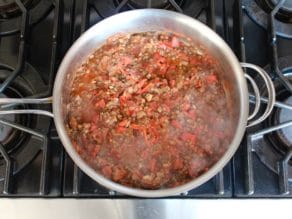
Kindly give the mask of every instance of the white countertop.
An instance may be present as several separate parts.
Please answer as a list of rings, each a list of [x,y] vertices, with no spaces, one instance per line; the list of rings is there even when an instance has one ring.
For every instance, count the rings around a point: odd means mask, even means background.
[[[144,199],[64,199],[16,198],[0,198],[0,219],[55,219],[59,218],[66,219],[87,219],[91,218],[114,219],[154,219],[177,218],[181,219],[208,218],[240,219],[255,218],[261,219],[278,218],[290,218],[292,214],[292,199],[222,199],[218,200],[214,199],[152,199],[142,200]]]

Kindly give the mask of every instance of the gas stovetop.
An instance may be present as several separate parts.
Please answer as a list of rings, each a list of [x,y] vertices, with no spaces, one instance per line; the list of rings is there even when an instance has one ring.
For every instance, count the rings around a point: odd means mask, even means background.
[[[161,8],[180,12],[197,19],[206,24],[219,34],[230,46],[241,61],[253,63],[263,67],[270,75],[274,82],[277,94],[277,102],[271,115],[259,125],[248,129],[236,154],[226,167],[212,179],[195,189],[176,196],[173,198],[219,198],[292,197],[292,56],[292,1],[261,0],[223,1],[207,0],[106,0],[102,1],[92,0],[74,1],[66,0],[0,0],[0,97],[22,98],[27,97],[47,97],[51,95],[55,75],[62,58],[72,43],[86,30],[106,17],[125,11],[143,8]],[[86,197],[113,198],[126,198],[125,195],[106,189],[89,178],[76,166],[65,152],[57,134],[53,121],[49,118],[44,116],[21,114],[0,115],[0,197]],[[23,109],[31,108],[50,110],[50,106],[32,105],[6,105],[0,106],[0,110]],[[261,82],[257,79],[262,97],[260,112],[265,109],[267,92]],[[253,106],[251,98],[251,111]]]

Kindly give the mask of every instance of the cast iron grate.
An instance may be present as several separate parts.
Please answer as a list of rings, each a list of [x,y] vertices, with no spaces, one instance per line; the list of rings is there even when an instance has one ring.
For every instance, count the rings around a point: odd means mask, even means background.
[[[15,4],[19,9],[21,15],[16,17],[2,19],[0,24],[1,28],[0,35],[0,39],[14,35],[20,39],[18,39],[19,45],[17,55],[16,67],[11,67],[0,60],[0,70],[3,71],[12,70],[6,79],[0,85],[0,93],[2,93],[19,78],[25,78],[29,80],[29,83],[33,83],[36,80],[40,80],[34,86],[40,88],[36,90],[39,91],[28,97],[45,97],[51,95],[53,82],[57,65],[56,61],[58,48],[58,35],[61,16],[61,4],[59,0],[49,1],[45,0],[40,2],[40,6],[35,6],[35,9],[27,10],[27,9],[21,0],[15,0]],[[52,174],[49,169],[49,161],[50,153],[49,146],[48,131],[51,122],[48,119],[36,118],[37,121],[42,124],[38,129],[33,129],[11,121],[5,120],[5,117],[1,117],[0,122],[1,126],[7,126],[30,135],[34,142],[24,142],[25,147],[38,147],[39,152],[41,155],[36,167],[38,174],[33,174],[40,178],[37,181],[39,185],[29,185],[35,189],[25,189],[19,184],[22,176],[18,176],[14,171],[20,161],[6,151],[5,145],[0,144],[0,154],[4,161],[5,171],[2,182],[0,182],[0,196],[11,197],[18,196],[52,196],[61,195],[56,191],[50,193],[48,176]],[[51,56],[49,69],[48,82],[47,84],[43,84],[41,78],[35,75],[26,73],[26,59],[28,52],[28,42],[32,24],[40,21],[49,11],[49,9],[53,10],[54,14],[51,42]],[[29,167],[31,171],[35,171],[35,167]],[[5,109],[5,106],[1,105],[1,110]],[[32,182],[24,182],[33,184],[34,182],[31,178]],[[9,27],[9,23],[13,23],[13,25]],[[34,11],[39,9],[39,12]]]
[[[292,186],[290,185],[292,169],[290,162],[292,151],[291,145],[283,154],[279,154],[270,148],[273,146],[269,143],[267,135],[270,135],[282,129],[292,126],[292,120],[276,124],[267,124],[267,122],[248,130],[244,142],[238,154],[245,154],[242,159],[244,171],[242,174],[236,172],[237,170],[235,167],[235,182],[243,178],[243,189],[239,189],[235,188],[235,196],[244,197],[276,197],[291,196]],[[279,59],[278,50],[279,37],[277,36],[276,21],[276,15],[285,2],[284,0],[277,3],[267,16],[267,29],[265,33],[267,40],[267,44],[269,56],[268,61],[269,65],[265,68],[273,80],[275,84],[280,84],[282,90],[291,95],[292,93],[292,84],[285,72],[290,64],[290,75],[291,71],[292,63],[287,62],[287,57]],[[254,1],[238,0],[234,4],[234,20],[236,21],[234,31],[234,41],[237,48],[238,56],[241,61],[245,62],[247,57],[245,52],[253,45],[246,43],[244,13],[250,14],[247,7],[256,3]],[[292,114],[292,106],[279,100],[275,104],[275,108],[282,110],[289,110]],[[265,164],[268,169],[262,168],[258,160],[254,155],[256,154],[260,161]],[[262,105],[266,104],[266,98],[262,96]],[[271,180],[263,182],[264,178]],[[276,90],[278,96],[280,91]],[[238,161],[235,166],[239,166]]]

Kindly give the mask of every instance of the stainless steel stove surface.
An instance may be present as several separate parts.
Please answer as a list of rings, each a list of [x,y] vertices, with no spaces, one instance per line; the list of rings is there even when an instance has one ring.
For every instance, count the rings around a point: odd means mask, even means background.
[[[291,1],[253,0],[223,1],[207,0],[161,0],[157,1],[145,0],[85,0],[81,1],[73,0],[0,0],[0,97],[47,97],[51,95],[52,87],[58,66],[69,47],[86,29],[107,17],[123,11],[151,7],[177,11],[198,19],[212,28],[228,43],[241,61],[246,61],[262,66],[271,75],[277,92],[277,103],[270,117],[260,124],[247,130],[244,138],[235,156],[221,172],[206,183],[195,189],[173,197],[170,199],[223,198],[235,199],[242,197],[248,198],[263,197],[287,198],[292,196],[292,58],[292,8]],[[109,190],[96,183],[78,169],[64,150],[51,119],[44,116],[20,114],[15,115],[0,115],[0,198],[22,197],[85,198],[114,199],[130,197]],[[34,108],[39,109],[50,109],[50,106],[36,105],[6,105],[0,105],[1,110]],[[265,108],[266,91],[259,81],[262,96],[261,111]]]

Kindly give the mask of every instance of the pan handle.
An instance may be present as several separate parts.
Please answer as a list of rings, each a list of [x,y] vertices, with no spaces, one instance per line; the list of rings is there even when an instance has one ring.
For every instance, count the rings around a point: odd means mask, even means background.
[[[250,115],[249,114],[247,127],[250,127],[258,124],[265,120],[270,114],[272,111],[275,104],[276,98],[275,89],[273,83],[273,82],[268,74],[265,70],[258,66],[253,64],[247,63],[240,63],[242,68],[249,68],[257,72],[264,82],[268,92],[268,99],[266,108],[262,115],[260,115],[257,119],[253,120],[258,113],[259,112],[261,100],[260,93],[259,89],[256,83],[252,77],[246,73],[245,74],[246,79],[250,82],[251,85],[254,92],[255,100],[255,106],[253,111]]]
[[[9,114],[32,114],[43,115],[48,116],[53,118],[54,116],[52,112],[44,110],[32,109],[28,109],[20,110],[8,109],[12,106],[22,104],[50,104],[53,102],[53,98],[52,97],[49,97],[45,98],[39,98],[41,99],[33,98],[0,98],[0,115]]]

